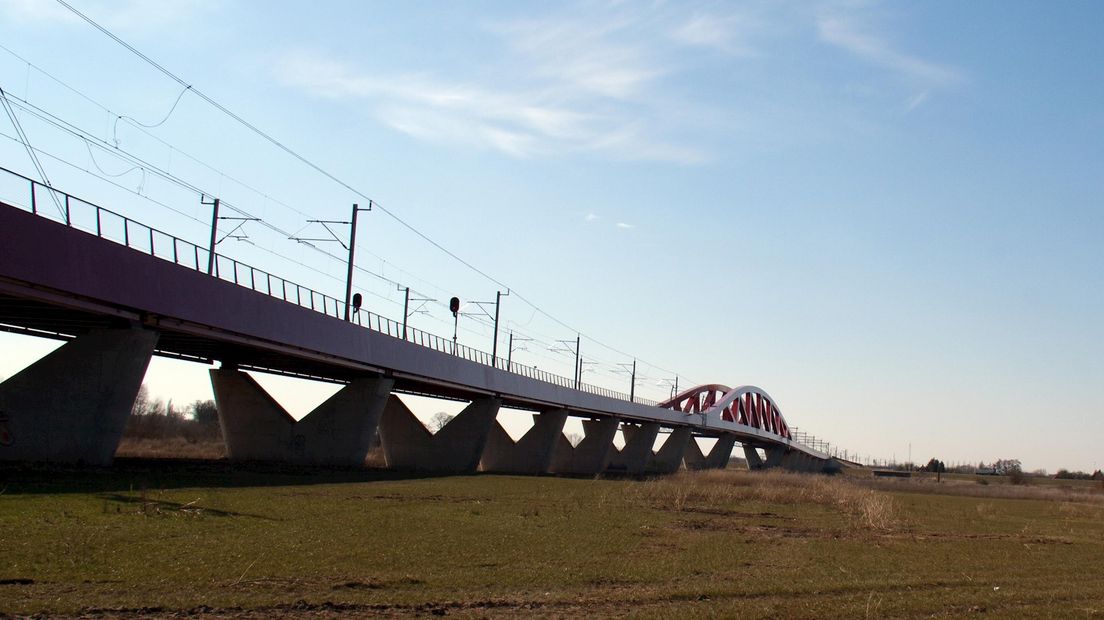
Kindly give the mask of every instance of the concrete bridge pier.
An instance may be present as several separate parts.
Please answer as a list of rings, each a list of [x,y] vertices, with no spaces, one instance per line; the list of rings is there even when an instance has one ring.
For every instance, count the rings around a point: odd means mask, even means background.
[[[717,438],[717,442],[707,455],[703,454],[696,441],[689,442],[684,457],[687,468],[692,470],[713,469],[723,469],[727,467],[737,437],[732,434],[724,434]]]
[[[653,453],[650,459],[646,470],[648,473],[665,474],[675,473],[682,467],[683,461],[688,445],[692,440],[691,429],[687,427],[674,428],[658,451]]]
[[[516,443],[496,420],[492,427],[482,457],[481,467],[483,471],[526,474],[540,474],[549,472],[557,440],[561,437],[564,424],[569,412],[563,408],[534,414],[534,424]]]
[[[659,429],[659,423],[622,423],[621,428],[625,442],[624,447],[619,450],[615,447],[611,450],[610,459],[607,470],[611,472],[639,475],[644,473],[651,459],[654,455],[653,448]]]
[[[754,445],[744,444],[743,449],[749,470],[754,470],[763,469],[766,465]]]
[[[158,339],[157,332],[136,328],[95,330],[75,338],[0,384],[0,460],[43,461],[109,465],[112,461]]]
[[[497,423],[496,419],[501,402],[499,398],[484,398],[473,401],[462,411],[435,434],[431,433],[397,396],[392,395],[388,400],[379,426],[379,433],[387,466],[393,469],[459,473],[475,472],[478,467],[493,426]]]
[[[230,460],[284,461],[305,464],[353,466],[362,466],[393,383],[392,379],[369,377],[355,379],[297,422],[248,374],[233,368],[221,368],[210,371],[220,424]]]
[[[618,428],[619,420],[613,417],[583,421],[584,439],[576,446],[572,447],[566,437],[561,434],[557,442],[550,469],[551,473],[585,475],[596,475],[604,472],[610,461],[611,453],[614,449],[613,440]]]

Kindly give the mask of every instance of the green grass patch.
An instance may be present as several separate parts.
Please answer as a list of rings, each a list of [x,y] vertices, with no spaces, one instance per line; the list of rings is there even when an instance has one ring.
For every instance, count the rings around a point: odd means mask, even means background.
[[[960,616],[983,611],[1018,617],[1089,616],[1104,613],[1104,501],[1095,490],[1073,497],[1006,497],[946,493],[954,485],[893,481],[897,486],[842,478],[729,471],[682,474],[657,480],[590,480],[548,477],[474,476],[411,478],[377,472],[232,467],[226,464],[122,462],[112,469],[90,471],[14,468],[0,470],[0,612],[15,614],[80,614],[143,615],[190,611],[216,616],[311,614],[332,616],[413,614],[582,616],[899,617]]]

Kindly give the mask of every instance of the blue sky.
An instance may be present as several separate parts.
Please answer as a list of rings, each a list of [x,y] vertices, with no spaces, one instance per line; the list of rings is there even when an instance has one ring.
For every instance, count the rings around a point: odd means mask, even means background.
[[[516,291],[502,305],[507,326],[537,339],[516,355],[521,362],[569,375],[571,360],[546,345],[582,332],[589,381],[625,389],[616,364],[642,358],[643,394],[660,396],[662,379],[759,385],[773,394],[791,423],[861,454],[922,460],[973,461],[1020,457],[1028,468],[1099,468],[1102,419],[1104,120],[1104,8],[1098,3],[661,2],[493,3],[269,2],[77,2],[73,4],[199,89],[372,198],[431,238]],[[304,219],[344,219],[356,197],[237,125],[50,1],[0,1],[0,42],[24,61],[0,49],[0,87],[284,229],[315,235]],[[124,186],[112,186],[46,156],[42,162],[57,185],[202,242],[206,212],[194,196],[24,114],[24,125],[35,146]],[[377,210],[362,218],[360,264],[390,281],[358,274],[369,308],[396,319],[402,312],[394,281],[435,299],[491,300],[500,287],[449,258]],[[249,243],[227,240],[220,251],[339,295],[341,263],[251,223]],[[200,369],[161,371],[151,370],[151,384],[183,401],[209,392]],[[462,320],[461,342],[489,350],[490,330],[470,316]],[[26,174],[32,171],[23,147],[0,137],[3,165]],[[449,336],[451,318],[439,303],[413,324]],[[72,93],[26,61],[100,103],[109,112]],[[9,336],[4,345],[19,354],[35,348]],[[132,192],[176,206],[184,216],[161,208]]]

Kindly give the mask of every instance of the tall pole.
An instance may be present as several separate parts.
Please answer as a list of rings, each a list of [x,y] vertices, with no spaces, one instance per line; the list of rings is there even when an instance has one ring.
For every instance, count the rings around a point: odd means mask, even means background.
[[[510,332],[509,330],[508,349],[507,367],[506,369],[509,373],[511,370],[512,361],[513,341],[513,334],[512,329]]]
[[[631,379],[630,394],[630,402],[634,402],[635,388],[636,378],[635,380],[636,370],[636,361],[634,358],[632,369]]]
[[[458,332],[458,313],[454,313],[454,333],[452,341],[453,341],[453,354],[455,355],[457,350]]]
[[[579,358],[580,349],[581,335],[577,334],[576,347],[575,372],[575,389],[578,391],[580,383],[580,356]]]
[[[494,322],[494,341],[492,347],[492,367],[496,367],[497,357],[497,352],[499,328],[499,314],[501,295],[501,291],[497,291],[496,296]]]
[[[350,307],[353,277],[354,267],[355,247],[357,228],[358,204],[354,203],[352,209],[348,259],[344,317],[346,321],[350,321]]]
[[[409,309],[410,287],[405,288],[404,308],[402,330],[402,337],[404,341],[407,339],[407,323],[409,315],[408,307]]]
[[[217,241],[217,227],[219,216],[220,202],[220,198],[214,198],[212,204],[213,208],[212,215],[211,233],[209,247],[209,257],[207,271],[208,276],[213,274],[215,262],[215,248]]]

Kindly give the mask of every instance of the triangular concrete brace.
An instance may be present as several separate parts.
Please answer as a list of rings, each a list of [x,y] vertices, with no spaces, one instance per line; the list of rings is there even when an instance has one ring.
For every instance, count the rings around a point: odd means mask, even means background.
[[[671,432],[659,450],[653,454],[646,469],[647,473],[668,474],[676,472],[681,468],[686,450],[692,440],[691,427],[678,427]]]
[[[359,466],[363,463],[393,384],[393,379],[369,377],[354,380],[317,407],[298,422],[248,374],[234,369],[211,369],[210,374],[224,439],[229,457],[233,460],[283,461],[306,464]]]
[[[688,468],[693,470],[710,469],[723,469],[727,467],[736,439],[736,435],[726,434],[717,438],[716,443],[708,455],[704,455],[696,441],[690,441],[683,457]]]
[[[607,471],[637,475],[644,473],[650,460],[654,455],[652,450],[659,430],[659,423],[644,423],[640,424],[622,423],[621,428],[625,441],[624,447],[618,450],[615,446],[611,453]]]
[[[590,475],[596,475],[605,471],[614,448],[613,441],[619,422],[618,418],[609,417],[603,419],[583,421],[584,438],[578,446],[572,447],[566,437],[561,434],[557,441],[550,470],[554,473]]]
[[[157,332],[133,328],[113,330],[95,330],[75,338],[0,384],[0,460],[69,462],[108,466],[112,462],[158,339]]]
[[[764,468],[765,465],[763,460],[754,446],[749,444],[744,444],[743,449],[749,470],[756,470]]]
[[[483,471],[533,474],[548,473],[557,441],[562,435],[562,430],[568,414],[567,410],[559,409],[535,414],[533,425],[516,443],[497,421],[492,427],[482,456],[481,467]]]
[[[393,469],[460,473],[476,471],[490,434],[495,424],[501,400],[496,398],[484,398],[472,402],[436,434],[432,434],[398,397],[392,396],[388,399],[379,428],[380,437],[384,454],[388,467]]]

